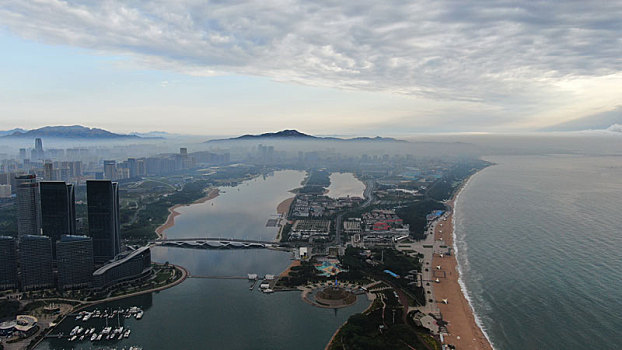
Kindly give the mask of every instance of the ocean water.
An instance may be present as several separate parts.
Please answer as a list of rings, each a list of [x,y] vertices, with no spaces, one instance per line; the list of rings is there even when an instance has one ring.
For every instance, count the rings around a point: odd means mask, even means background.
[[[456,245],[464,285],[479,320],[496,349],[622,349],[622,157],[554,156],[518,156],[489,158],[498,165],[489,167],[472,177],[461,193],[456,204]]]

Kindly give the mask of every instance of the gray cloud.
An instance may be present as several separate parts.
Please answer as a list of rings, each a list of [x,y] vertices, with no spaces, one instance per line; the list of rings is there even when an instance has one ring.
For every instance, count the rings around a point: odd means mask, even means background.
[[[622,3],[618,1],[543,1],[526,2],[504,1],[323,1],[319,3],[293,0],[241,1],[160,0],[156,1],[44,1],[4,0],[0,6],[0,24],[20,36],[49,43],[72,45],[107,52],[129,54],[151,66],[198,74],[245,74],[269,77],[276,80],[337,88],[386,91],[428,97],[489,103],[509,110],[519,105],[525,112],[548,97],[551,82],[568,77],[599,76],[620,72],[622,67]]]

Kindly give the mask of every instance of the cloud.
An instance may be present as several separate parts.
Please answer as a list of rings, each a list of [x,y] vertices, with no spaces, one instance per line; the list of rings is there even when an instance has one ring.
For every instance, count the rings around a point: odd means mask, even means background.
[[[21,37],[53,44],[71,45],[108,53],[125,54],[150,67],[173,70],[196,75],[238,74],[268,77],[277,81],[346,89],[381,91],[431,98],[486,104],[500,114],[518,111],[524,114],[534,113],[538,106],[567,97],[567,93],[556,88],[555,84],[560,81],[619,74],[622,70],[622,3],[615,1],[516,2],[512,1],[324,1],[320,3],[294,0],[243,1],[158,0],[145,2],[109,0],[88,2],[51,0],[45,1],[4,0],[0,6],[0,24]]]
[[[622,133],[622,124],[614,124],[612,125],[606,129],[606,130],[611,132]]]

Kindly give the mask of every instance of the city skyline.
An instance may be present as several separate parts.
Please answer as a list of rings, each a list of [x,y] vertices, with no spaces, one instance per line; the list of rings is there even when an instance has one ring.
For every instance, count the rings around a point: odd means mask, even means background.
[[[537,4],[472,3],[456,5],[447,3],[381,4],[337,4],[318,6],[294,1],[287,3],[192,4],[187,2],[136,4],[117,2],[78,4],[62,1],[39,4],[10,1],[0,6],[0,41],[8,54],[0,59],[2,76],[0,129],[35,128],[47,125],[85,124],[118,132],[163,130],[175,133],[212,135],[273,131],[289,127],[317,134],[389,135],[428,132],[532,132],[588,117],[581,127],[600,129],[608,127],[603,118],[614,124],[622,122],[619,99],[622,77],[620,61],[620,28],[615,24],[622,15],[621,5],[610,2],[573,2]]]

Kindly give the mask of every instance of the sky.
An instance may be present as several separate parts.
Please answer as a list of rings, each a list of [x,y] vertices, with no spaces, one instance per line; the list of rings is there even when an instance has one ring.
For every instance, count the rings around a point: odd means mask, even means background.
[[[179,0],[119,1],[3,0],[0,5],[0,130],[78,124],[121,132],[167,131],[173,133],[216,135],[264,132],[292,128],[316,134],[365,135],[401,135],[410,133],[483,132],[530,132],[570,124],[603,127],[590,122],[592,116],[607,115],[610,121],[622,122],[622,1],[302,1],[296,0],[230,1]]]

